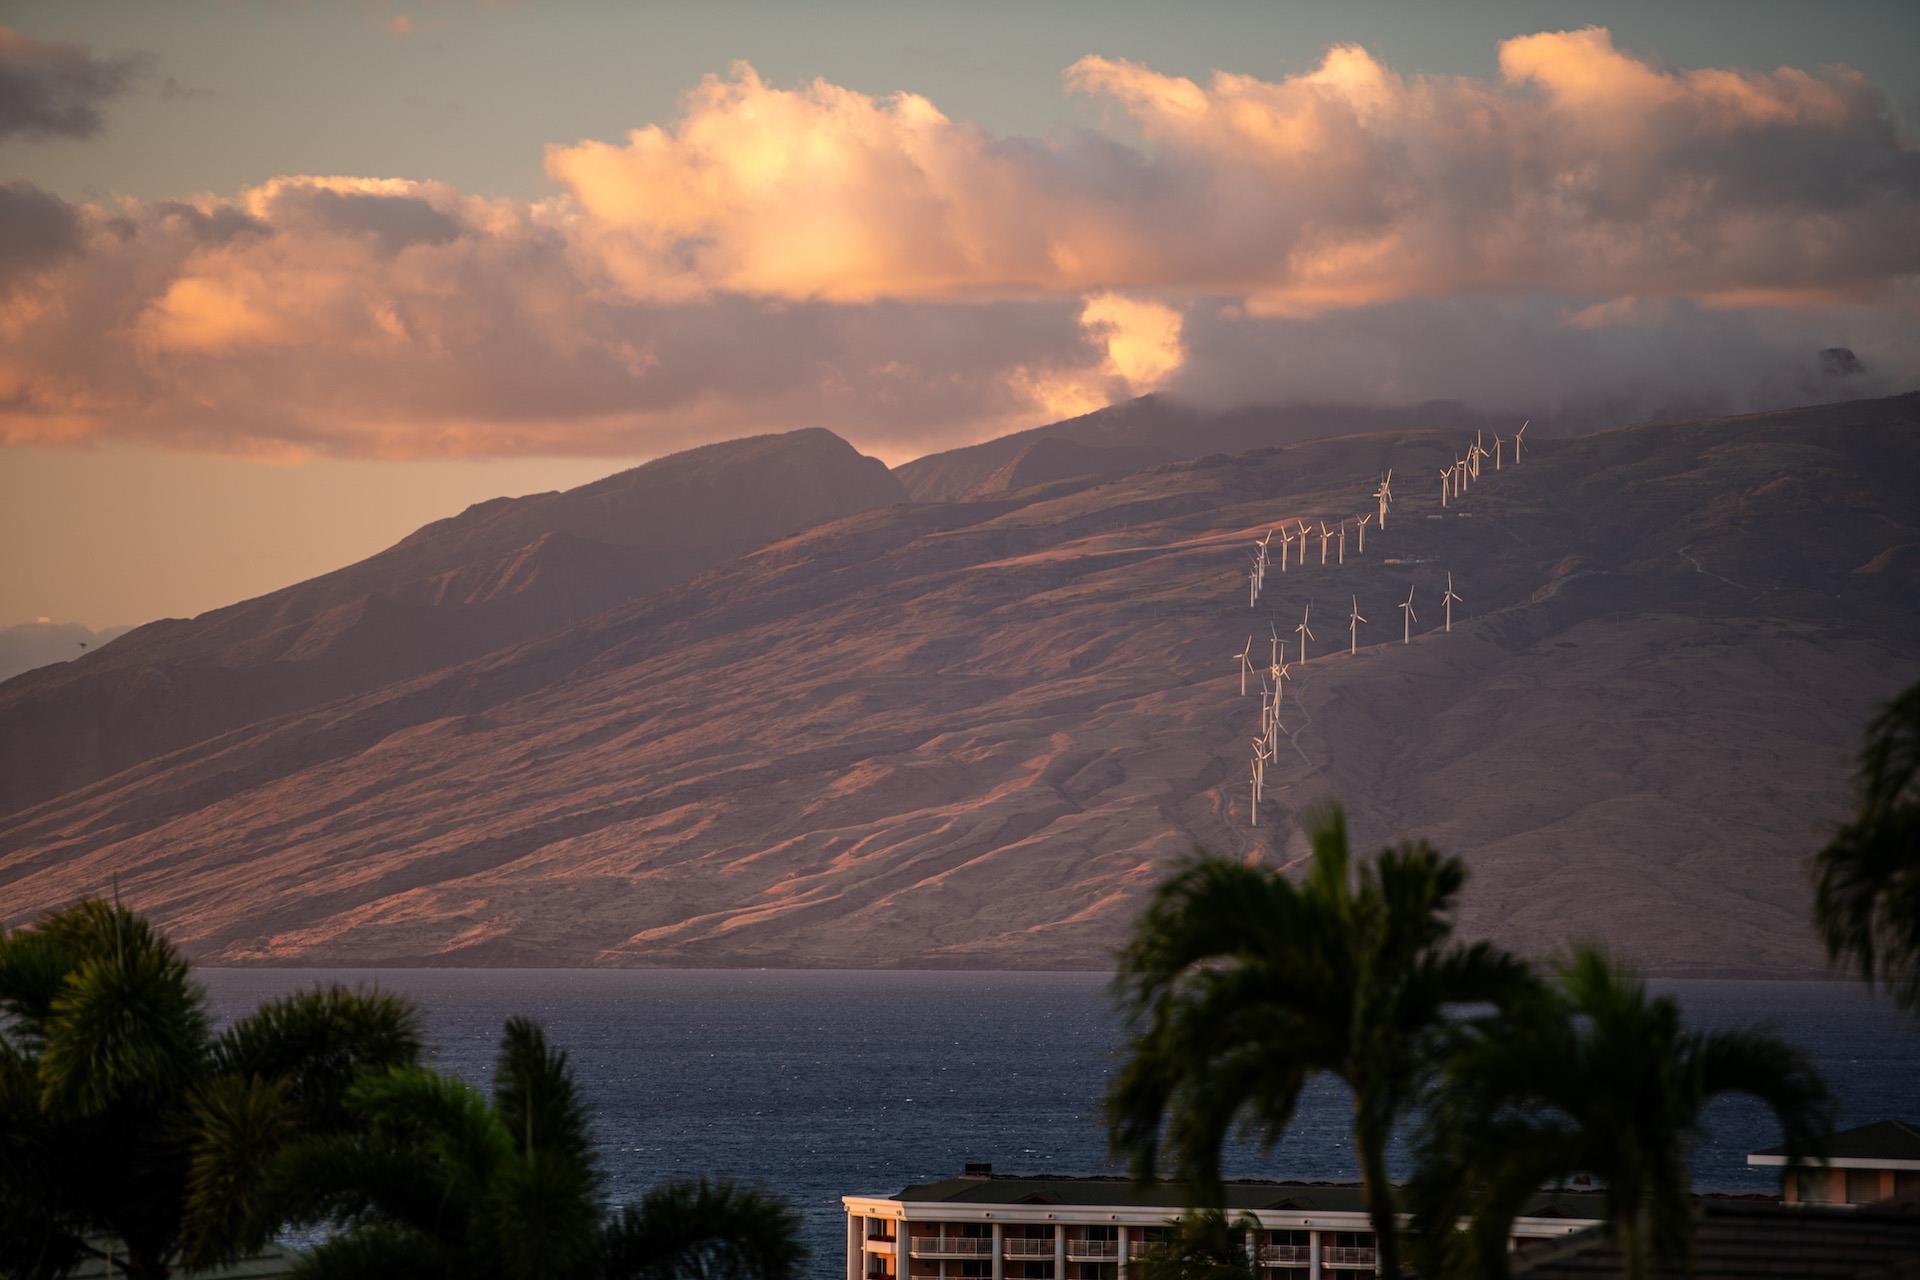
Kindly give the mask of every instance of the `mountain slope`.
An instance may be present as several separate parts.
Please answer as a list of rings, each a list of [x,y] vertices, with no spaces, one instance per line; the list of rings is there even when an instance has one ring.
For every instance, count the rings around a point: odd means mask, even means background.
[[[536,641],[222,736],[17,815],[0,835],[0,888],[11,919],[112,882],[211,961],[295,963],[1101,965],[1164,869],[1195,846],[1289,861],[1304,853],[1296,815],[1328,795],[1346,801],[1362,848],[1404,833],[1426,836],[1473,864],[1463,925],[1537,953],[1586,935],[1669,972],[1805,972],[1818,966],[1803,861],[1847,806],[1853,752],[1873,707],[1920,674],[1920,626],[1909,569],[1920,540],[1920,396],[1748,418],[1640,427],[1540,445],[1445,511],[1421,480],[1461,448],[1452,432],[1372,435],[1160,466],[1109,482],[1066,481],[992,499],[876,509],[813,529]],[[1310,600],[1318,638],[1287,692],[1284,739],[1258,829],[1247,824],[1245,761],[1258,699],[1239,697],[1230,658],[1254,629],[1286,636]],[[1401,503],[1344,567],[1292,567],[1248,610],[1243,569],[1250,538],[1281,518],[1330,519],[1359,510],[1381,467],[1393,465]],[[1450,570],[1464,599],[1445,634],[1435,599]],[[1350,594],[1369,619],[1350,658],[1343,624]],[[1403,645],[1396,607],[1413,586],[1420,620]]]
[[[1111,478],[1159,462],[1245,452],[1313,439],[1374,432],[1425,429],[1462,431],[1507,429],[1513,424],[1445,402],[1379,410],[1353,406],[1282,405],[1207,410],[1149,395],[1085,415],[917,459],[893,470],[914,501],[944,501],[995,495],[1031,484],[1077,477]]]
[[[384,552],[335,572],[189,620],[167,620],[138,628],[104,650],[0,684],[0,813],[15,811],[169,751],[256,721],[371,689],[537,636],[662,589],[758,545],[836,517],[905,499],[885,467],[824,430],[813,429],[713,445],[666,457],[572,490],[492,500],[425,527]]]

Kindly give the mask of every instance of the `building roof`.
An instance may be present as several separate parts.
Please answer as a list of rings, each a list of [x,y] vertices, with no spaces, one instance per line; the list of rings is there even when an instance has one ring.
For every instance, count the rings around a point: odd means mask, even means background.
[[[1748,1201],[1703,1201],[1697,1215],[1691,1268],[1668,1264],[1652,1272],[1661,1278],[1689,1276],[1709,1280],[1901,1280],[1920,1275],[1920,1214],[1909,1206],[1851,1207],[1772,1204]],[[1603,1227],[1592,1227],[1559,1242],[1517,1255],[1511,1274],[1518,1280],[1589,1280],[1619,1277],[1623,1269],[1620,1252]]]
[[[1194,1203],[1188,1184],[1161,1181],[1143,1186],[1123,1177],[1008,1174],[961,1176],[905,1187],[895,1198],[901,1201],[1007,1205],[1109,1206],[1182,1210]],[[1230,1213],[1259,1210],[1317,1212],[1367,1212],[1364,1190],[1356,1183],[1300,1182],[1231,1179],[1223,1184],[1224,1208]],[[1553,1191],[1539,1193],[1523,1213],[1529,1217],[1562,1217],[1589,1220],[1603,1216],[1602,1197],[1593,1193]]]
[[[1826,1161],[1884,1161],[1920,1163],[1920,1126],[1899,1120],[1886,1119],[1831,1135],[1816,1145],[1815,1154]],[[1783,1162],[1787,1154],[1786,1146],[1777,1146],[1750,1154],[1749,1164],[1775,1164]]]

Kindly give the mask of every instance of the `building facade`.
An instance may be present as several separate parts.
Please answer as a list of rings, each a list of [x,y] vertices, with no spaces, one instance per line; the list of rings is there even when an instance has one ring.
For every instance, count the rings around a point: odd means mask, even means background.
[[[971,1166],[959,1177],[907,1187],[895,1197],[844,1196],[847,1219],[846,1280],[1127,1280],[1131,1263],[1166,1232],[1185,1210],[1186,1189],[1169,1184],[1140,1189],[1126,1179],[993,1175],[989,1166]],[[1239,1181],[1226,1184],[1226,1211],[1231,1220],[1251,1219],[1248,1244],[1259,1262],[1262,1280],[1327,1280],[1370,1274],[1377,1267],[1374,1237],[1360,1189],[1353,1185]],[[1513,1225],[1517,1248],[1562,1239],[1599,1221],[1598,1196],[1543,1193]]]

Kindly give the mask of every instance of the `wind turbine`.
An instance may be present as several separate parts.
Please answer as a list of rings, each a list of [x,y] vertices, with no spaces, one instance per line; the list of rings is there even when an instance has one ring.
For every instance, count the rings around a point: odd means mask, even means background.
[[[1350,616],[1350,656],[1357,656],[1357,624],[1367,621],[1363,616],[1358,614],[1357,605],[1357,595],[1352,598],[1352,610]]]
[[[1447,507],[1453,472],[1453,468],[1449,467],[1441,469],[1439,473],[1442,481],[1442,501],[1443,509]]]
[[[1330,533],[1322,520],[1319,524],[1320,552],[1320,563],[1323,568],[1326,564]]]
[[[1306,644],[1308,639],[1314,638],[1307,623],[1310,615],[1310,601],[1303,611],[1303,621],[1295,629],[1300,635],[1300,660],[1303,664],[1307,661],[1306,652]]]
[[[1478,480],[1480,472],[1480,459],[1486,456],[1482,442],[1482,431],[1477,429],[1474,443],[1469,455],[1471,460],[1473,478]]]
[[[1414,589],[1410,584],[1407,601],[1400,606],[1403,610],[1403,644],[1410,643],[1410,625],[1412,621],[1417,619],[1412,606],[1413,593]]]
[[[1496,472],[1502,469],[1502,438],[1496,433],[1495,449],[1493,455],[1496,465]]]
[[[1357,517],[1356,522],[1359,540],[1358,553],[1364,555],[1364,531],[1366,526],[1373,518],[1373,513],[1369,512]]]
[[[1270,665],[1278,667],[1278,646],[1277,631],[1270,619]]]
[[[1298,537],[1300,545],[1300,562],[1303,569],[1306,565],[1305,557],[1307,549],[1307,539],[1310,535],[1311,530],[1304,520],[1297,520],[1298,528]]]
[[[1240,670],[1240,681],[1241,697],[1246,696],[1246,677],[1253,670],[1248,657],[1251,647],[1252,635],[1250,634],[1245,648],[1234,656]]]
[[[1531,419],[1525,421],[1513,439],[1516,465],[1521,461],[1521,445],[1525,430]]]
[[[1291,535],[1282,527],[1280,531],[1282,542],[1281,546],[1280,567],[1283,574],[1287,569],[1287,549],[1291,540]]]
[[[1337,561],[1339,565],[1344,565],[1344,546],[1346,539],[1347,524],[1344,518],[1338,523],[1338,554]]]
[[[1449,571],[1446,593],[1443,597],[1443,604],[1445,608],[1445,630],[1450,634],[1450,626],[1451,602],[1460,601],[1464,603],[1463,599],[1455,594],[1453,590],[1453,577]]]
[[[1250,597],[1249,604],[1250,609],[1256,607],[1259,587],[1259,573],[1257,556],[1251,561],[1248,573]]]

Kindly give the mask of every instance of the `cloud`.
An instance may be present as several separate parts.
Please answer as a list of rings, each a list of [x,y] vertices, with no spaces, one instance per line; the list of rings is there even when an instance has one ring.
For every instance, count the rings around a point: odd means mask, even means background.
[[[73,206],[24,182],[0,183],[0,297],[4,297],[16,279],[48,268],[80,247],[79,218]]]
[[[85,44],[38,41],[0,25],[0,138],[91,137],[103,128],[102,105],[126,89],[142,64],[136,57],[96,58]]]
[[[436,182],[333,176],[279,176],[229,196],[70,205],[18,183],[0,193],[0,227],[28,228],[0,256],[0,442],[47,443],[113,436],[176,447],[267,454],[653,453],[730,434],[822,423],[897,458],[1152,391],[1221,402],[1272,398],[1391,403],[1441,396],[1595,422],[1703,400],[1738,408],[1894,387],[1920,376],[1920,169],[1876,90],[1853,72],[1678,70],[1623,52],[1594,28],[1506,41],[1497,78],[1402,76],[1356,47],[1333,48],[1312,71],[1275,82],[1217,72],[1204,83],[1094,56],[1067,70],[1067,86],[1110,105],[1110,125],[1043,139],[993,137],[909,92],[878,98],[824,82],[774,87],[744,64],[701,82],[669,124],[547,150],[557,195],[534,202],[489,198]],[[1822,372],[1821,350],[1856,350],[1861,374]]]
[[[548,148],[547,167],[584,212],[582,228],[620,285],[638,296],[683,297],[714,291],[842,300],[1084,293],[1112,289],[1243,293],[1254,311],[1290,313],[1471,290],[1693,297],[1727,305],[1865,297],[1920,269],[1920,155],[1895,130],[1883,96],[1855,72],[1669,70],[1618,50],[1604,29],[1520,36],[1501,45],[1499,80],[1398,75],[1355,46],[1334,47],[1313,71],[1275,82],[1217,72],[1205,86],[1133,63],[1090,55],[1066,70],[1068,87],[1112,102],[1136,137],[1083,134],[1056,141],[996,140],[909,92],[879,99],[820,81],[793,90],[768,85],[746,64],[701,82],[674,126],[638,129],[619,145],[593,141]]]

